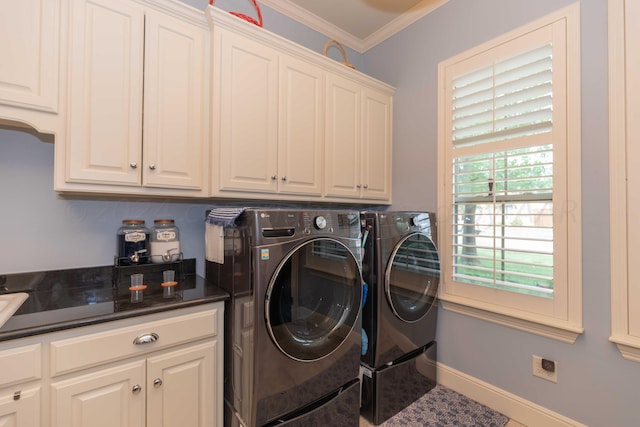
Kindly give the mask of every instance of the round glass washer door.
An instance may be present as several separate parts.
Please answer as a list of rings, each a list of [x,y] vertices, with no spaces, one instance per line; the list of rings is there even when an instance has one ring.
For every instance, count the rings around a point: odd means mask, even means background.
[[[308,241],[292,250],[280,263],[272,277],[266,292],[265,305],[266,326],[273,341],[281,351],[293,359],[301,361],[313,361],[326,357],[338,348],[348,337],[356,322],[360,306],[361,292],[361,274],[358,262],[350,250],[342,243],[333,239],[321,238]]]
[[[414,233],[406,236],[395,246],[385,272],[385,291],[390,305],[395,315],[406,322],[415,322],[423,318],[435,303],[436,299],[440,275],[439,257],[435,246],[432,240],[428,235],[421,233]]]

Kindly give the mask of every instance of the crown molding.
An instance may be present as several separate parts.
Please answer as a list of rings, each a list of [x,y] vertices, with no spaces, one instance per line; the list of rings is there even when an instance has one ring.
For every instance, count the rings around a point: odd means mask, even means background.
[[[369,36],[363,39],[359,38],[316,15],[297,5],[288,0],[260,0],[260,3],[297,21],[306,26],[319,32],[332,39],[337,39],[343,44],[361,54],[394,35],[449,1],[450,0],[440,0],[435,2],[432,0],[424,0],[413,7],[405,13],[399,16]]]
[[[361,54],[403,30],[417,21],[435,10],[450,0],[440,0],[436,2],[432,0],[424,0],[403,14],[399,16],[363,40],[363,50]]]

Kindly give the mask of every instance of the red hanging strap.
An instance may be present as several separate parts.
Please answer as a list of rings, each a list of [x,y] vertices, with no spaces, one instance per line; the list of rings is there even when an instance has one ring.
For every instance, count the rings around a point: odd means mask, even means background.
[[[244,14],[236,12],[229,12],[229,13],[247,21],[256,25],[260,27],[263,27],[263,20],[260,8],[256,0],[251,0],[257,12],[258,17],[260,21],[257,21],[253,18]],[[214,0],[209,0],[209,5],[213,6]]]

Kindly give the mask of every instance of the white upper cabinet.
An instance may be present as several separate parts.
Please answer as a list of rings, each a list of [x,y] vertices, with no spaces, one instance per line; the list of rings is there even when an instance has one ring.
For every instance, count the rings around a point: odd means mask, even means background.
[[[61,46],[61,18],[66,9],[66,0],[21,0],[3,2],[0,18],[0,71],[0,118],[22,121],[44,130],[50,130],[49,117],[36,114],[32,112],[55,114],[59,112],[59,82]]]
[[[328,196],[359,198],[361,191],[360,162],[361,142],[361,130],[360,121],[362,106],[361,86],[349,79],[338,76],[330,75],[327,80],[326,129],[326,167],[325,171],[326,191]]]
[[[380,201],[391,201],[391,138],[392,96],[387,92],[369,88],[342,76],[329,75],[327,81],[326,125],[325,194],[330,197],[334,197]]]
[[[389,93],[369,88],[364,88],[362,96],[363,103],[361,120],[362,126],[362,135],[360,173],[362,189],[361,197],[366,199],[375,200],[390,201],[391,197],[392,149],[392,120],[393,98]]]
[[[279,113],[278,177],[280,191],[292,194],[306,194],[320,196],[322,189],[322,171],[323,161],[322,156],[324,140],[324,112],[323,108],[324,86],[324,77],[322,71],[316,66],[289,56],[280,57]]]
[[[372,78],[213,7],[207,7],[207,14],[213,31],[212,110],[213,165],[218,165],[218,173],[214,173],[212,183],[214,196],[304,201],[391,203],[391,129],[393,88]]]
[[[321,196],[321,173],[323,76],[320,69],[298,59],[284,55],[272,48],[251,38],[224,29],[216,29],[214,33],[214,142],[219,148],[220,190]]]
[[[272,192],[277,190],[277,180],[272,178],[277,172],[278,59],[277,52],[248,38],[226,31],[216,31],[214,40],[213,91],[214,106],[213,139],[219,151],[220,190]]]
[[[185,19],[178,8],[183,7],[171,0],[142,3],[129,0],[73,0],[70,27],[69,95],[68,134],[60,146],[63,155],[57,156],[56,189],[64,191],[202,196],[208,195],[208,68],[209,38],[204,18],[194,10],[194,20]],[[161,11],[150,7],[153,2],[168,8]]]
[[[144,9],[130,0],[73,0],[71,40],[69,76],[70,88],[68,166],[69,181],[139,185],[142,153],[142,113],[144,33]]]
[[[159,12],[148,11],[146,15],[144,102],[143,143],[143,186],[172,187],[198,190],[206,187],[204,167],[209,143],[206,124],[208,110],[204,101],[209,99],[205,92],[204,82],[208,76],[204,69],[208,59],[208,30]]]

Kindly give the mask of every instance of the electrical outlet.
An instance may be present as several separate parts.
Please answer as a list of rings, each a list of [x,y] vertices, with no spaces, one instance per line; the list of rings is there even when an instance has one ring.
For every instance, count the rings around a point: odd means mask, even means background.
[[[548,369],[543,369],[543,358],[534,354],[532,357],[532,373],[533,375],[547,380],[552,382],[557,383],[558,363],[545,358],[545,365]]]

